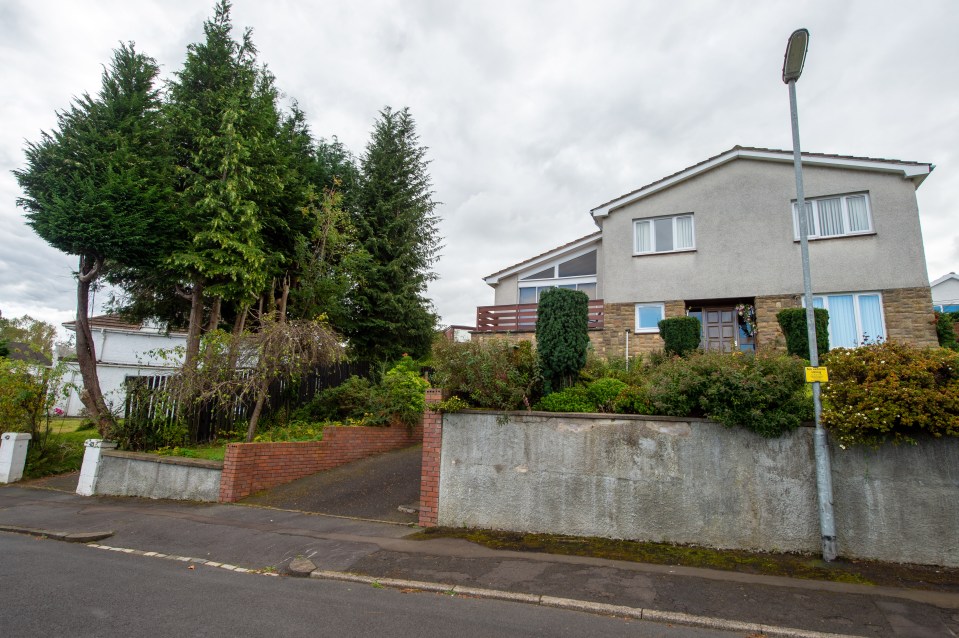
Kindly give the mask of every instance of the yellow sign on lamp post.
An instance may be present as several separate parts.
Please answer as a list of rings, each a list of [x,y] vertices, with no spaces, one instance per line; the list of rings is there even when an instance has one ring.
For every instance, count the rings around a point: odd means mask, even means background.
[[[828,382],[828,372],[826,367],[805,367],[806,383],[822,382]]]

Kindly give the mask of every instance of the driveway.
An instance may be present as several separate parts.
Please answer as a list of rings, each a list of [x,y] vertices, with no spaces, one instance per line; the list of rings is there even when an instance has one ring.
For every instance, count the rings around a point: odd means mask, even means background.
[[[376,520],[405,523],[416,523],[419,516],[415,513],[399,511],[399,507],[410,509],[418,507],[422,456],[422,445],[386,453],[351,463],[255,494],[240,501],[246,503],[288,509]]]

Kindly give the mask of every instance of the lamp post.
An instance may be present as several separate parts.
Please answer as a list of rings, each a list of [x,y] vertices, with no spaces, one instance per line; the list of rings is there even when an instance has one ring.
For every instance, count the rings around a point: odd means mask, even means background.
[[[797,214],[799,222],[804,291],[810,364],[818,368],[819,362],[808,247],[808,220],[805,207],[796,94],[796,83],[802,73],[809,40],[809,32],[805,29],[798,29],[790,35],[784,58],[782,78],[789,88],[794,164],[797,192]],[[823,560],[832,562],[837,556],[830,460],[825,431],[821,423],[821,390],[819,380],[812,383],[815,421],[815,435],[814,440],[818,499]]]

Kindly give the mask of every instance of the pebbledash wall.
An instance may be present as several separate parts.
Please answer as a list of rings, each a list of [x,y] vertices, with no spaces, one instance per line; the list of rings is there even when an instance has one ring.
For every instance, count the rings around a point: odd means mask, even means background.
[[[471,411],[442,415],[428,412],[425,422],[422,525],[458,526],[696,544],[721,548],[817,553],[820,549],[812,428],[802,428],[787,436],[771,440],[704,420],[649,417],[535,413],[504,413]],[[959,567],[959,440],[929,440],[915,446],[884,446],[878,450],[832,448],[835,514],[840,554],[846,557]],[[434,502],[426,497],[428,487],[436,494]],[[435,467],[435,477],[427,477],[426,468]]]

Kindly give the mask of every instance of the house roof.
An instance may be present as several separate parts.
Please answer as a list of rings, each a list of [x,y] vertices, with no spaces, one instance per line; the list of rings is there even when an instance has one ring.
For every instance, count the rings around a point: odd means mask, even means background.
[[[43,366],[47,366],[51,365],[51,360],[44,354],[35,350],[27,343],[11,341],[7,343],[8,353],[8,359],[22,361],[37,364]]]
[[[115,314],[99,315],[88,319],[91,329],[102,329],[117,332],[134,332],[138,333],[147,332],[159,332],[167,335],[167,332],[154,326],[146,325],[143,322],[137,323],[130,322]],[[62,324],[67,330],[76,331],[76,321],[70,321]],[[168,334],[185,335],[186,331],[176,330],[170,330]]]
[[[601,239],[602,232],[598,231],[567,243],[508,267],[484,277],[484,281],[491,286],[498,284],[501,278],[515,273],[528,267],[534,266],[550,260],[567,252],[588,246],[594,243],[598,243]]]
[[[590,212],[594,219],[604,217],[614,210],[737,159],[745,159],[789,163],[793,162],[793,152],[789,150],[736,146],[731,149],[648,184],[593,208]],[[898,160],[803,152],[802,161],[804,165],[890,172],[901,174],[903,178],[912,180],[917,188],[935,167],[929,163]]]
[[[935,286],[951,279],[959,281],[959,275],[953,272],[951,272],[935,280],[930,283],[930,287]]]

